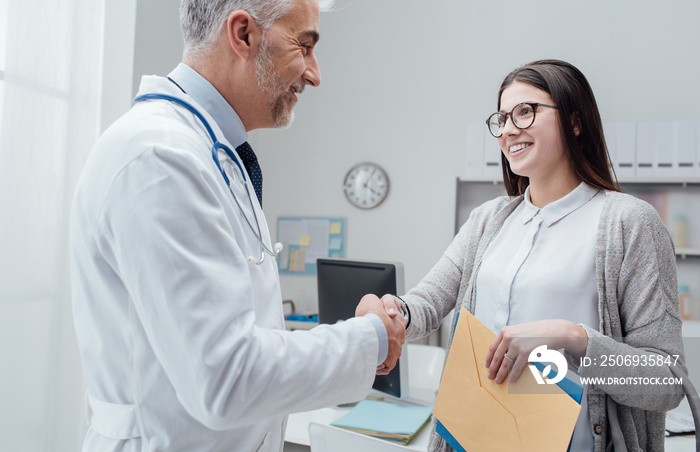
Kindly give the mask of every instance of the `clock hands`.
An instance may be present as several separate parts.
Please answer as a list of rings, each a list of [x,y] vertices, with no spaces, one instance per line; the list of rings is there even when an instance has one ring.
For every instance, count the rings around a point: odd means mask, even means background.
[[[389,183],[388,178],[383,169],[375,164],[369,163],[359,163],[350,169],[346,175],[343,189],[348,200],[357,207],[367,209],[375,207],[383,201],[387,194]]]
[[[376,168],[373,168],[372,171],[367,177],[363,186],[363,188],[368,188],[369,183],[372,178],[372,177],[376,171]],[[371,188],[370,189],[371,191]]]

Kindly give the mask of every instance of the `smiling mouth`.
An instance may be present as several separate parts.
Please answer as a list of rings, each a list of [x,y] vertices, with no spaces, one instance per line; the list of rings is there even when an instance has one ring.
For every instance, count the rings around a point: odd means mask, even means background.
[[[532,146],[532,143],[519,143],[509,147],[509,152],[512,156],[512,154],[516,154],[523,150]]]
[[[290,94],[290,96],[295,103],[298,99],[296,94],[300,94],[304,91],[304,86],[302,85],[300,86],[296,84],[292,84],[289,89],[288,91]]]

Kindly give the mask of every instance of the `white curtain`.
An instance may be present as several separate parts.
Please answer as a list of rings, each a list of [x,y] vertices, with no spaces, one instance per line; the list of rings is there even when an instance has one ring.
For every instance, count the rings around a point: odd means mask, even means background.
[[[0,449],[8,451],[79,451],[85,426],[82,411],[82,374],[73,331],[69,281],[67,230],[71,198],[75,183],[86,157],[98,134],[101,69],[102,64],[104,0],[0,0]]]

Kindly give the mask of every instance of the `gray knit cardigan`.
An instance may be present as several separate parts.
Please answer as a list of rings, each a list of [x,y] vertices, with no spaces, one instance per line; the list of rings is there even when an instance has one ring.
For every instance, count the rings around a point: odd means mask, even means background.
[[[682,343],[675,256],[673,246],[667,230],[652,206],[629,195],[613,192],[605,192],[606,197],[598,226],[595,263],[598,295],[599,324],[594,328],[583,325],[589,337],[586,357],[599,358],[604,355],[649,355],[642,347],[652,347],[672,355],[681,355],[677,363],[685,369]],[[465,308],[474,314],[476,298],[475,280],[485,251],[508,217],[524,198],[520,196],[495,198],[474,210],[442,257],[423,280],[403,297],[410,309],[412,320],[407,332],[407,340],[424,337],[439,327],[442,319],[454,309]],[[630,385],[625,387],[589,386],[588,403],[591,431],[594,438],[596,452],[604,452],[612,437],[606,406],[617,406],[617,414],[628,451],[661,451],[664,447],[665,412],[677,406],[683,397],[680,387],[654,394],[648,386]],[[674,377],[667,366],[630,366],[612,369],[595,366],[582,368],[569,356],[569,366],[577,369],[582,377]],[[429,451],[453,451],[436,433],[434,424]],[[618,404],[606,403],[608,397]]]

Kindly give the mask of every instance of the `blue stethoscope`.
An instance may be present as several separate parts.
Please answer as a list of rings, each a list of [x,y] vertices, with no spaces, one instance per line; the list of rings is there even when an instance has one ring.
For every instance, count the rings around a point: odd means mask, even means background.
[[[243,167],[238,159],[231,149],[223,143],[219,142],[212,128],[204,116],[191,104],[179,98],[164,94],[152,93],[139,96],[134,99],[134,103],[149,100],[165,100],[173,102],[182,106],[187,109],[197,117],[204,126],[213,143],[211,150],[212,157],[236,203],[243,217],[258,241],[261,247],[261,256],[258,261],[250,255],[247,259],[250,264],[261,265],[265,258],[265,254],[275,257],[282,251],[283,245],[279,242],[274,245],[274,250],[272,250],[265,245],[262,237],[260,224],[252,201],[252,197]],[[255,228],[245,214],[236,196],[231,188],[230,180],[223,169],[218,156],[218,150],[223,150],[226,154],[238,167],[243,179],[243,184],[247,193],[249,204],[255,219]]]

